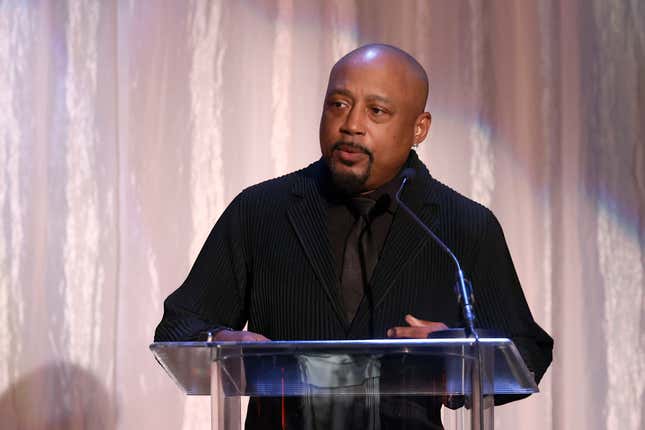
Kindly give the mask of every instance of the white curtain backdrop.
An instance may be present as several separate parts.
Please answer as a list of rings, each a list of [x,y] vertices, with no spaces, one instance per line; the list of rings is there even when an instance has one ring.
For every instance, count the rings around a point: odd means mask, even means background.
[[[526,295],[537,321],[556,339],[555,357],[538,394],[496,410],[498,428],[640,430],[645,424],[645,2],[637,0],[447,1],[329,0],[203,1],[0,0],[0,428],[12,429],[208,429],[208,399],[185,397],[155,362],[147,347],[162,313],[162,300],[182,282],[214,221],[233,197],[247,185],[300,168],[318,158],[318,124],[329,67],[344,53],[367,42],[393,43],[414,54],[429,71],[432,130],[419,152],[434,176],[493,209],[501,221]]]

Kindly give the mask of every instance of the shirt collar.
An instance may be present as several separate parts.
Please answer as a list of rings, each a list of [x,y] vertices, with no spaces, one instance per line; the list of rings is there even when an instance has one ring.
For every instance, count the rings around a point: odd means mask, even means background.
[[[381,213],[385,212],[394,213],[398,205],[396,199],[396,194],[401,184],[402,180],[400,173],[405,169],[409,167],[414,167],[415,156],[413,156],[414,151],[410,151],[408,158],[397,174],[393,179],[372,191],[361,196],[373,199],[378,202],[376,207]],[[343,204],[349,196],[344,196],[336,190],[331,179],[331,174],[325,161],[321,159],[322,163],[322,170],[319,183],[321,187],[320,191],[330,205]]]
[[[396,198],[396,194],[400,186],[402,180],[398,175],[391,180],[375,190],[361,196],[372,199],[377,202],[375,209],[377,213],[388,212],[392,214],[396,211],[397,205]]]

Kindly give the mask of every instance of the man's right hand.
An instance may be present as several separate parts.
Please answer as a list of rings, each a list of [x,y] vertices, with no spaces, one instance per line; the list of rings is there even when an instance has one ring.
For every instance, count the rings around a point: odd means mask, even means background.
[[[215,334],[213,341],[222,342],[224,341],[229,342],[256,342],[269,341],[271,340],[260,334],[248,331],[221,330]]]

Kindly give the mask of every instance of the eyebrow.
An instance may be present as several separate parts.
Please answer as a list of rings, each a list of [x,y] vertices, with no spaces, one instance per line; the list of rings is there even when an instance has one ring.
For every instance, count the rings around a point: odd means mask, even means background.
[[[327,92],[326,96],[337,95],[337,94],[342,95],[353,98],[355,95],[348,90],[341,88],[334,88],[336,89],[331,89]],[[365,97],[369,100],[373,100],[378,101],[385,104],[391,105],[392,101],[386,97],[374,94],[372,94]]]

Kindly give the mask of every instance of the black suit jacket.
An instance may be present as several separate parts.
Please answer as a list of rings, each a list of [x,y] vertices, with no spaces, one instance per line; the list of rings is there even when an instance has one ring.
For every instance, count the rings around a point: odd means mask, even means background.
[[[388,327],[405,325],[404,316],[409,313],[421,319],[444,322],[449,326],[460,326],[460,313],[453,287],[455,280],[455,268],[448,256],[401,210],[396,212],[364,300],[360,305],[352,325],[348,326],[344,317],[335,265],[327,230],[326,204],[320,192],[327,169],[323,161],[319,161],[304,169],[248,188],[236,197],[216,223],[186,280],[164,303],[164,316],[155,333],[155,341],[174,341],[191,339],[198,332],[218,325],[241,329],[248,321],[248,329],[274,340],[344,339],[385,338]],[[493,213],[435,180],[412,150],[407,165],[416,170],[416,177],[403,192],[402,199],[454,252],[473,285],[479,327],[496,329],[516,343],[527,365],[539,381],[551,361],[552,339],[534,322],[521,289],[501,228]]]

